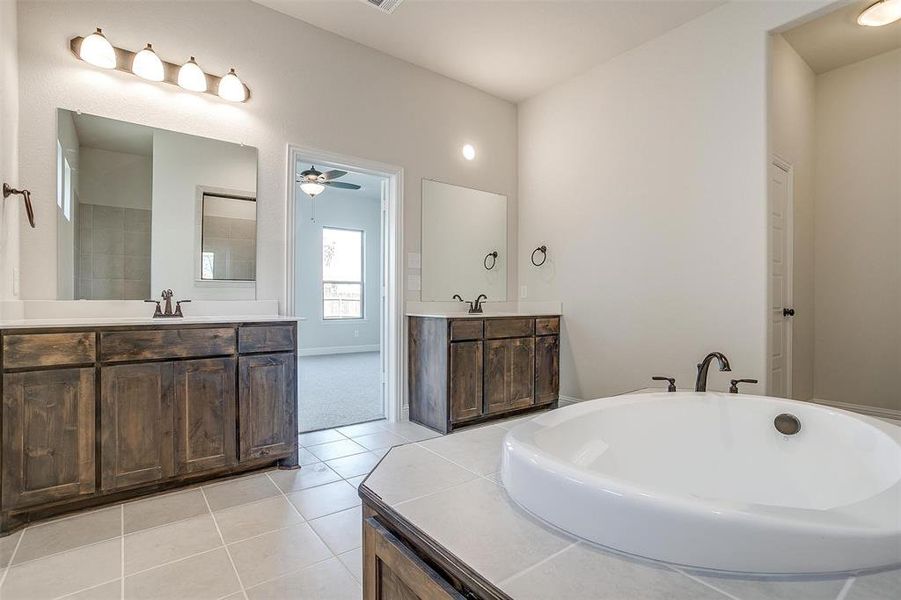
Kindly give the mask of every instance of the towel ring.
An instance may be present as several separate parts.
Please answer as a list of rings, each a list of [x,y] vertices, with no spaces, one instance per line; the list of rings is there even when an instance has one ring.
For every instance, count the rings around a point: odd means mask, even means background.
[[[485,256],[483,263],[484,268],[489,271],[493,269],[496,265],[498,255],[498,251],[493,251]],[[489,259],[491,259],[491,263],[489,267]]]
[[[543,265],[546,261],[547,257],[547,246],[543,245],[532,251],[531,257],[531,261],[534,266],[539,267]],[[540,252],[542,257],[540,262],[536,262],[536,254]]]

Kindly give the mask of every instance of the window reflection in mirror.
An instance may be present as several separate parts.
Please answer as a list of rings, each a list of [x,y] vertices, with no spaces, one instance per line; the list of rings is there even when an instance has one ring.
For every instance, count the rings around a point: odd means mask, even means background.
[[[255,281],[256,263],[256,198],[245,196],[217,194],[208,192],[202,194],[202,221],[201,280],[212,280]]]

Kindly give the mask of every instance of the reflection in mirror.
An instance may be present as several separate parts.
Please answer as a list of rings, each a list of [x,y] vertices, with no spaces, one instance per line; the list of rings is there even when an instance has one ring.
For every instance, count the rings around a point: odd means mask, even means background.
[[[466,300],[473,300],[480,294],[485,294],[490,301],[507,301],[507,198],[503,195],[423,179],[422,185],[422,276],[421,299],[425,301],[452,301],[454,295],[459,294]]]
[[[57,287],[59,300],[138,300],[156,296],[161,289],[174,289],[179,296],[201,299],[253,299],[256,268],[256,206],[257,150],[249,147],[60,109],[58,113],[58,137],[56,146],[58,226]],[[210,278],[204,275],[201,263],[206,252],[210,257]]]

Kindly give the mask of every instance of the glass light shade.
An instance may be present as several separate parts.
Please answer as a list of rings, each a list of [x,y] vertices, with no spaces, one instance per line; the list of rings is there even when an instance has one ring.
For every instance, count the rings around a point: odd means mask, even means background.
[[[146,47],[135,55],[132,66],[132,72],[136,75],[142,78],[153,81],[164,81],[164,70],[162,62],[153,50],[151,44],[148,43]]]
[[[195,61],[193,56],[180,67],[178,75],[178,85],[186,90],[197,92],[203,92],[207,90],[207,83],[205,74]]]
[[[465,144],[462,149],[462,153],[463,157],[467,160],[474,160],[476,154],[475,149],[471,144]]]
[[[312,197],[314,197],[323,192],[325,188],[325,186],[321,184],[313,182],[304,182],[300,184],[300,186],[302,191]]]
[[[222,98],[229,101],[242,102],[246,99],[246,90],[243,84],[236,74],[234,69],[232,68],[229,73],[222,77],[218,87],[218,95]]]
[[[79,51],[79,57],[83,60],[93,65],[104,68],[110,69],[115,68],[117,62],[114,48],[112,46],[102,33],[101,29],[97,28],[95,32],[83,39]]]
[[[901,19],[901,0],[880,0],[863,11],[858,17],[857,22],[863,26],[877,27],[890,24]]]

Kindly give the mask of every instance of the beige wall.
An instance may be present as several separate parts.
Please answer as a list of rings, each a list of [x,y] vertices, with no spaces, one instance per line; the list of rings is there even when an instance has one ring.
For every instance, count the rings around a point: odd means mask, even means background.
[[[771,47],[770,111],[769,116],[771,152],[792,165],[793,171],[794,238],[793,251],[793,303],[796,313],[792,320],[792,398],[809,401],[814,395],[814,207],[813,184],[815,149],[814,123],[816,77],[811,68],[779,34],[772,36]]]
[[[815,240],[815,293],[816,315],[815,365],[815,396],[820,399],[901,410],[901,398],[897,378],[901,370],[901,49],[818,76],[816,94],[816,138],[817,142]]]
[[[23,238],[23,296],[31,300],[56,298],[55,223],[53,218],[55,113],[57,107],[259,147],[259,204],[258,299],[280,299],[284,308],[285,276],[287,145],[292,143],[399,165],[405,169],[404,230],[406,252],[420,249],[420,179],[426,177],[508,195],[511,224],[516,222],[517,110],[515,105],[249,2],[136,2],[24,2],[19,5],[19,52],[22,98],[20,151],[22,178],[34,189],[41,228]],[[173,86],[148,83],[127,74],[98,70],[72,57],[67,44],[70,37],[91,32],[99,23],[114,43],[133,50],[151,41],[163,59],[179,61],[193,54],[207,71],[224,74],[233,65],[252,89],[251,101],[240,106],[213,98],[183,93]],[[460,156],[460,147],[468,141],[477,147],[478,159],[469,163]],[[516,248],[515,232],[511,226],[509,247]]]
[[[0,2],[0,183],[5,182],[18,187],[18,118],[19,112],[18,91],[17,38],[17,6],[15,2]],[[4,316],[4,301],[15,300],[17,295],[13,282],[19,263],[19,214],[21,201],[16,198],[0,201],[0,274],[0,317]]]

